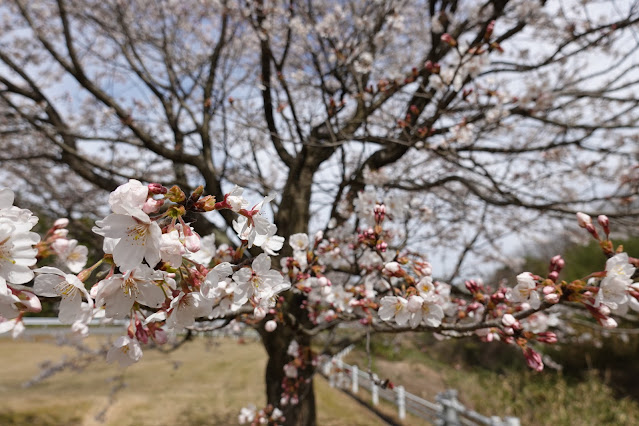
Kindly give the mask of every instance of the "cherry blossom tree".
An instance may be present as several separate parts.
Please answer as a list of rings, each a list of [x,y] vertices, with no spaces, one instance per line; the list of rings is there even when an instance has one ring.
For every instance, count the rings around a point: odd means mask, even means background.
[[[55,252],[75,275],[53,267],[37,269],[35,294],[61,297],[61,316],[80,331],[97,306],[110,317],[132,317],[132,332],[120,339],[108,358],[126,364],[140,359],[143,340],[165,341],[165,329],[181,329],[210,316],[247,321],[259,331],[269,358],[266,375],[269,416],[284,416],[289,424],[314,424],[315,414],[312,379],[316,366],[311,344],[325,334],[326,354],[377,331],[429,330],[451,335],[475,332],[519,344],[530,366],[540,368],[539,355],[523,340],[554,341],[551,332],[526,330],[523,319],[562,301],[584,305],[602,325],[614,326],[610,312],[635,304],[632,260],[615,253],[608,238],[598,238],[610,258],[606,277],[594,275],[595,283],[564,283],[557,278],[563,261],[554,257],[547,278],[521,273],[512,292],[460,279],[477,273],[477,263],[509,260],[501,247],[508,236],[551,235],[578,211],[608,215],[598,223],[607,230],[609,218],[620,227],[637,217],[637,55],[639,8],[637,2],[385,0],[332,2],[228,1],[148,2],[144,1],[12,0],[0,5],[0,139],[3,182],[15,189],[21,205],[54,217],[69,217],[71,231],[88,217],[98,220],[93,231],[104,237],[105,262],[113,267],[109,278],[94,284],[90,278],[97,265],[78,271],[77,262],[87,255],[61,233],[67,225],[57,225],[40,241],[38,257]],[[37,297],[21,286],[33,278],[35,236],[31,233],[32,215],[4,221],[0,229],[16,267],[1,264],[3,316],[9,320],[38,307]],[[337,326],[346,323],[363,327],[341,342],[330,341]],[[588,216],[579,216],[583,227],[596,231]],[[13,194],[0,207],[12,212]],[[95,285],[90,293],[82,283]]]

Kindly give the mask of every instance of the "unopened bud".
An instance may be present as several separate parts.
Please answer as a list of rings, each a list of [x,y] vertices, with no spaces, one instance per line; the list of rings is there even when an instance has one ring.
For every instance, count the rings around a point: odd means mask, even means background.
[[[441,39],[443,42],[448,44],[451,46],[457,46],[457,42],[450,34],[446,33],[444,33],[443,35],[442,33]]]
[[[589,224],[586,226],[586,230],[596,239],[599,240],[599,236],[594,226],[595,225]]]
[[[599,224],[602,226],[606,235],[609,235],[610,231],[609,226],[609,220],[607,216],[603,215],[599,215],[597,219]]]
[[[559,302],[559,295],[556,293],[549,293],[551,294],[546,294],[544,297],[544,301],[548,303],[555,304]]]
[[[511,327],[517,323],[517,321],[515,317],[511,314],[505,314],[502,318],[502,325],[504,325],[506,327]]]
[[[580,212],[576,213],[578,223],[580,227],[585,228],[589,225],[592,225],[592,220],[590,216],[584,213]]]
[[[465,282],[465,284],[466,288],[472,293],[474,293],[478,291],[479,289],[479,287],[477,283],[473,280],[469,280]]]
[[[53,227],[56,229],[65,228],[69,223],[69,219],[65,218],[59,218],[54,222]]]
[[[200,239],[199,235],[195,233],[191,233],[191,235],[186,236],[185,241],[185,245],[186,249],[193,253],[194,253],[200,250]]]
[[[487,40],[489,40],[493,33],[495,24],[495,20],[493,20],[488,24],[484,37]]]
[[[612,329],[617,327],[617,323],[614,319],[610,317],[605,317],[607,318],[600,319],[599,321],[602,327],[609,329]]]
[[[270,320],[265,323],[265,330],[268,332],[273,332],[277,327],[277,322],[273,320]]]
[[[376,204],[374,208],[374,214],[376,222],[378,223],[383,221],[385,217],[386,210],[384,205],[382,204]]]
[[[552,344],[557,342],[558,341],[557,336],[554,332],[542,332],[537,335],[537,340],[544,343]]]
[[[158,183],[150,183],[149,185],[148,183],[149,194],[154,195],[158,195],[165,194],[169,191],[168,190],[167,188]]]
[[[384,267],[384,271],[391,275],[397,274],[401,269],[401,266],[396,262],[388,262]]]
[[[529,367],[539,372],[543,370],[544,366],[541,356],[531,348],[527,347],[524,352],[527,364]]]
[[[152,198],[148,198],[142,207],[142,209],[145,213],[149,214],[153,213],[158,212],[161,207],[164,203],[164,199],[157,200]]]
[[[266,311],[263,307],[257,306],[254,309],[254,316],[256,320],[263,320],[266,315]]]
[[[549,273],[548,277],[551,281],[556,282],[558,278],[559,274],[559,272],[557,271],[553,271]]]
[[[136,330],[135,335],[138,341],[145,344],[148,343],[148,334],[141,325],[137,326],[136,325]]]
[[[560,255],[556,255],[551,259],[550,266],[550,270],[553,271],[560,271],[564,268],[565,264],[565,262],[561,256]]]
[[[69,233],[68,229],[56,229],[53,234],[54,234],[54,236],[62,238],[65,238]]]
[[[321,287],[330,286],[331,286],[331,282],[327,277],[323,276],[319,278],[318,279],[318,283]]]

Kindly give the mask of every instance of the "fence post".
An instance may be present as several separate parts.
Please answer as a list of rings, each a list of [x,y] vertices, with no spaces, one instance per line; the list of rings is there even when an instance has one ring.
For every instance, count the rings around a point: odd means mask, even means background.
[[[337,381],[337,385],[339,388],[343,388],[345,380],[344,379],[344,371],[343,373],[344,365],[342,360],[341,357],[337,360],[338,374]]]
[[[458,416],[457,409],[459,405],[457,398],[457,391],[453,389],[448,389],[448,390],[437,395],[436,400],[442,404],[443,408],[441,416],[441,424],[445,426],[456,426],[460,425],[460,421]]]
[[[358,374],[359,376],[358,366],[354,365],[351,369],[352,383],[352,393],[357,395],[358,391]]]
[[[336,373],[335,369],[336,363],[333,361],[329,362],[331,363],[329,373],[329,383],[330,387],[334,388],[336,384],[335,381]]]
[[[396,387],[397,392],[397,396],[398,414],[400,420],[404,420],[406,416],[405,403],[405,391],[404,387],[400,385]]]
[[[379,399],[377,381],[378,379],[376,375],[373,375],[373,377],[371,381],[371,386],[372,402],[375,407],[379,404]]]
[[[510,426],[520,426],[520,421],[518,417],[505,417],[504,420],[505,425]]]

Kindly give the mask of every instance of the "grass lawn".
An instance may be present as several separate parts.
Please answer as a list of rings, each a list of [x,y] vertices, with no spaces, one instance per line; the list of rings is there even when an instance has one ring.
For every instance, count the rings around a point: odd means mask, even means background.
[[[235,425],[240,408],[250,403],[260,406],[265,404],[263,373],[267,358],[260,344],[253,342],[242,344],[226,339],[209,340],[200,338],[169,354],[146,350],[142,361],[123,371],[101,360],[95,361],[82,371],[65,371],[28,388],[23,388],[22,384],[37,374],[41,363],[49,360],[54,362],[75,354],[74,349],[55,345],[50,337],[42,336],[25,341],[0,338],[0,359],[3,365],[0,383],[0,425],[89,425],[100,424],[124,426],[131,425]],[[377,425],[382,424],[375,416],[337,390],[331,389],[323,378],[319,377],[315,380],[318,409],[318,425]],[[96,346],[105,337],[90,337],[89,343]],[[108,407],[102,424],[95,417]],[[125,387],[112,394],[123,378]]]

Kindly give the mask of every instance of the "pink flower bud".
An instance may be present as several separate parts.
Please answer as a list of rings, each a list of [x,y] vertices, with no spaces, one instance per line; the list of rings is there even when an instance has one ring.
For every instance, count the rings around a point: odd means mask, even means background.
[[[557,335],[553,332],[542,332],[537,335],[537,340],[544,343],[553,344],[557,342]]]
[[[601,225],[604,230],[604,231],[607,236],[610,232],[609,224],[609,220],[607,216],[603,215],[599,215],[597,219],[599,224]]]
[[[401,266],[396,262],[388,262],[384,267],[384,271],[391,275],[393,275],[397,273],[401,270]]]
[[[265,330],[268,332],[273,332],[277,327],[277,322],[273,320],[270,320],[265,323]]]
[[[444,33],[441,37],[441,41],[450,45],[451,46],[455,46],[457,45],[457,41],[449,34],[448,33]]]
[[[596,239],[599,240],[599,236],[594,226],[595,225],[589,224],[586,226],[586,230]]]
[[[318,279],[318,283],[321,287],[330,286],[332,284],[328,278],[324,276],[323,276]]]
[[[67,229],[56,229],[53,234],[55,236],[61,238],[65,238],[68,236],[69,232],[69,230]]]
[[[69,219],[65,218],[59,218],[54,222],[53,227],[57,229],[64,228],[69,225]]]
[[[559,295],[556,293],[549,293],[551,294],[546,294],[544,297],[544,301],[546,301],[548,303],[555,304],[559,302]]]
[[[528,366],[534,370],[539,372],[543,370],[544,366],[541,356],[531,348],[527,347],[524,353],[526,360]]]
[[[592,220],[590,216],[584,213],[580,212],[576,213],[578,223],[580,227],[585,228],[588,226],[586,225],[592,225]]]
[[[509,314],[505,314],[502,318],[502,324],[506,327],[511,327],[517,323],[517,321],[515,317],[513,315]]]
[[[376,222],[382,222],[384,219],[386,212],[385,206],[382,204],[376,204],[374,208],[374,214]]]
[[[475,301],[474,300],[467,308],[467,312],[470,312],[478,310],[482,306],[479,302]]]
[[[612,329],[617,327],[617,323],[613,318],[609,317],[606,317],[599,320],[599,321],[602,327],[609,329]]]
[[[564,268],[565,264],[565,262],[561,256],[559,255],[555,255],[551,260],[550,267],[551,271],[560,271]]]
[[[164,199],[156,200],[152,198],[148,198],[142,207],[143,211],[148,214],[157,212],[161,208],[164,203]]]
[[[478,291],[479,289],[478,284],[473,280],[468,280],[470,281],[466,281],[465,284],[466,288],[472,293],[474,293]]]
[[[148,342],[148,334],[144,328],[141,325],[136,327],[136,330],[135,335],[138,341],[143,342],[141,343],[147,344]]]
[[[551,281],[556,282],[557,278],[558,280],[559,272],[557,271],[553,271],[549,273],[548,277]]]
[[[545,286],[542,290],[543,294],[546,295],[550,294],[555,292],[555,288],[552,286]]]
[[[162,194],[166,194],[168,192],[167,188],[158,183],[150,183],[148,186],[149,190],[149,194],[156,195]]]
[[[254,316],[256,320],[263,320],[266,315],[266,311],[263,307],[257,306],[254,309]]]
[[[185,245],[186,249],[193,253],[194,253],[200,250],[200,238],[198,234],[194,233],[192,233],[192,234],[186,237],[185,240]]]

